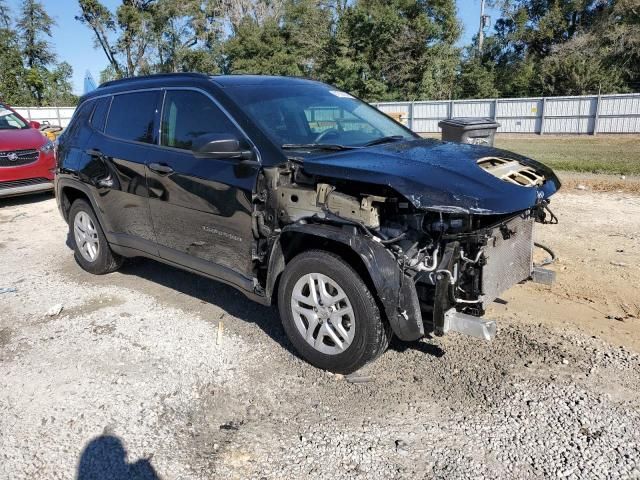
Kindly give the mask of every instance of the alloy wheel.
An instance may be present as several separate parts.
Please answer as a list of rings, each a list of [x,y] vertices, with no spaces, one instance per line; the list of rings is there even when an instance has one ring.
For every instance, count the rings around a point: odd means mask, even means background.
[[[76,214],[74,221],[74,235],[76,244],[80,253],[84,259],[90,262],[94,262],[98,256],[99,252],[99,241],[97,229],[89,215],[85,211],[81,211]]]
[[[350,301],[343,289],[334,280],[327,276],[319,273],[308,273],[299,278],[293,288],[291,300],[291,307],[296,327],[307,343],[319,352],[330,355],[342,353],[350,346],[354,338],[356,325],[354,312]]]

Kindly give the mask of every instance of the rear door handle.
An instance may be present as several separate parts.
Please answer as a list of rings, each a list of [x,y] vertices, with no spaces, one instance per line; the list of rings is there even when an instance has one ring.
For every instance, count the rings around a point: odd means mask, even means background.
[[[148,165],[149,169],[161,175],[166,175],[170,174],[174,172],[173,168],[167,165],[158,163],[152,163]]]
[[[99,150],[95,149],[88,149],[84,152],[88,155],[93,156],[100,158],[104,158],[104,154]]]

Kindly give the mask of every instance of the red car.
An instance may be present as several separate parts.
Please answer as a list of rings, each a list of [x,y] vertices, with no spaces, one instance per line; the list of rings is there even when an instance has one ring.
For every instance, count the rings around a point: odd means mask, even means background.
[[[39,122],[29,122],[8,106],[0,102],[0,197],[19,195],[48,190],[53,188],[55,165],[54,144],[39,131]]]

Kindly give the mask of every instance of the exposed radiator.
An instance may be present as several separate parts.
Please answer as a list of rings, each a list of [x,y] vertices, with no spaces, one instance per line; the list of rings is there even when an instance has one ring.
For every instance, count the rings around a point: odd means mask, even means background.
[[[534,221],[533,217],[528,215],[517,217],[509,221],[504,229],[496,228],[484,251],[486,262],[482,271],[482,301],[485,307],[502,293],[516,284],[531,277],[533,265],[533,229]],[[509,238],[504,238],[504,232],[508,232]]]

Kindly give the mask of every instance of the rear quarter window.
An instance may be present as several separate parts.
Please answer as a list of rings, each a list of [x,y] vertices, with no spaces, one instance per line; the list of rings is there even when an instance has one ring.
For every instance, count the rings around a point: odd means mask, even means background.
[[[100,132],[102,132],[104,129],[112,97],[105,97],[97,100],[96,106],[93,112],[91,119],[91,124],[94,129]]]
[[[78,134],[89,118],[95,105],[95,100],[88,100],[83,103],[76,109],[68,127],[65,131],[64,137],[73,141],[78,135]]]
[[[154,144],[156,140],[154,133],[154,125],[157,106],[158,94],[155,90],[150,92],[143,92],[114,95],[108,115],[105,131],[107,135],[125,140]]]

